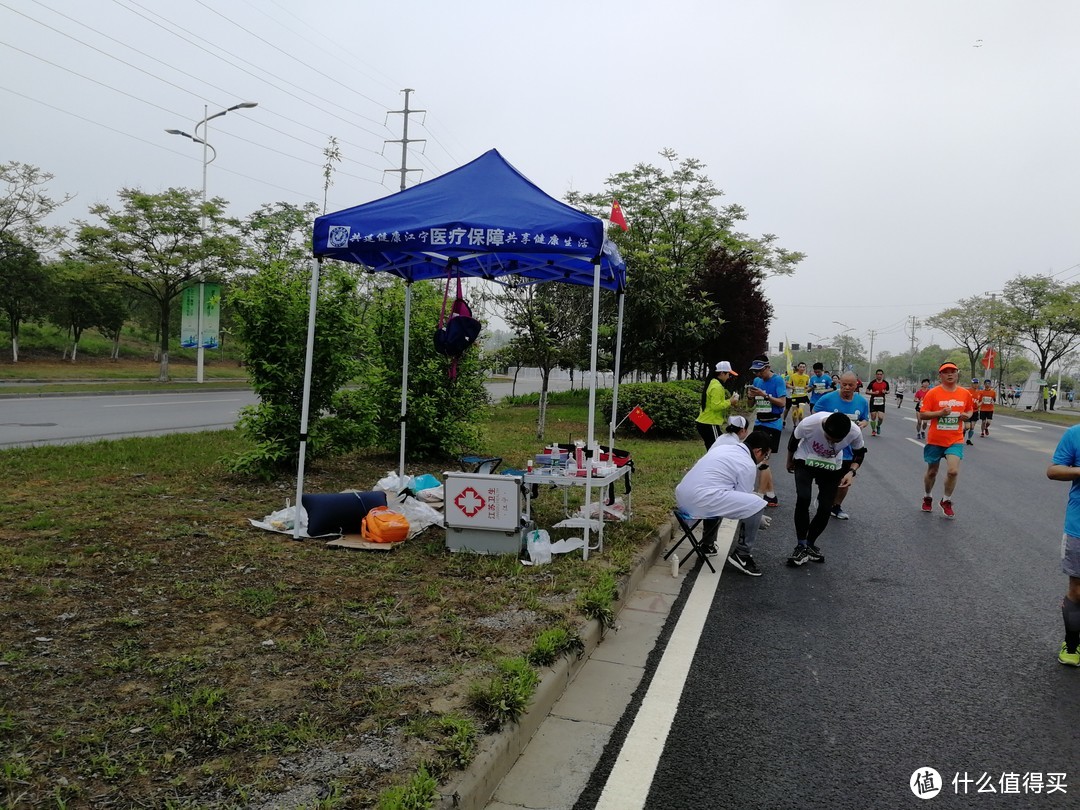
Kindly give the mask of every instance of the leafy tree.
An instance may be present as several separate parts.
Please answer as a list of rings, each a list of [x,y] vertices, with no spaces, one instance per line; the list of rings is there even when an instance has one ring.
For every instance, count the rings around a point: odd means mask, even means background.
[[[1055,363],[1080,345],[1080,284],[1065,285],[1047,276],[1019,276],[1006,283],[1003,296],[1006,305],[1002,315],[1002,324],[1016,335],[1017,340],[1028,347],[1035,357],[1040,377],[1045,378]]]
[[[477,347],[470,348],[457,362],[455,379],[449,376],[449,360],[433,350],[433,339],[443,301],[443,284],[413,283],[410,330],[406,437],[408,458],[437,458],[441,460],[466,452],[476,452],[480,441],[478,420],[489,401],[484,384],[483,362]],[[405,285],[393,277],[375,285],[365,324],[371,331],[370,339],[377,348],[371,355],[370,372],[362,384],[375,415],[379,446],[399,448],[400,430],[400,395],[402,380]]]
[[[556,283],[539,284],[529,283],[527,279],[512,277],[509,285],[500,287],[488,295],[488,299],[498,307],[507,323],[518,337],[513,344],[522,364],[537,367],[542,375],[536,438],[543,439],[546,417],[546,408],[551,372],[570,357],[572,363],[581,359],[580,339],[591,331],[592,289],[584,286]]]
[[[316,203],[298,206],[283,202],[262,205],[238,225],[244,247],[241,256],[241,265],[251,270],[256,270],[276,262],[286,262],[297,269],[307,261],[310,254],[310,241],[313,222],[320,212]]]
[[[215,197],[202,205],[200,191],[173,188],[159,194],[148,194],[135,189],[126,188],[119,191],[122,207],[117,211],[105,204],[92,205],[90,212],[102,221],[96,225],[80,222],[77,237],[79,258],[122,272],[125,284],[155,303],[161,348],[159,381],[169,380],[170,315],[173,302],[193,280],[224,280],[237,265],[240,241],[229,229],[237,223],[224,216],[226,201]]]
[[[926,323],[929,327],[942,330],[956,341],[957,345],[965,351],[971,375],[981,377],[983,372],[981,361],[986,349],[991,346],[995,332],[995,327],[1002,320],[1004,305],[991,296],[975,296],[957,301],[957,306],[949,308],[928,318]]]
[[[762,352],[768,341],[768,324],[772,321],[773,310],[762,290],[761,275],[754,270],[750,252],[745,249],[733,254],[726,246],[719,246],[711,251],[705,260],[698,284],[714,312],[712,328],[707,331],[699,357],[704,361],[704,368],[694,376],[704,376],[719,360],[729,360],[737,370],[748,368],[754,356]]]
[[[18,340],[21,323],[41,313],[47,287],[47,278],[36,251],[11,234],[0,232],[0,307],[7,316],[12,352],[12,361],[18,363],[19,347]]]
[[[27,245],[40,245],[47,242],[54,243],[63,237],[63,228],[47,228],[42,225],[43,221],[59,207],[72,199],[73,195],[66,195],[58,201],[47,193],[46,185],[54,179],[54,175],[28,164],[12,161],[0,166],[0,182],[4,187],[0,194],[0,235],[16,236]]]
[[[121,293],[119,279],[101,268],[75,259],[64,259],[48,265],[50,291],[47,302],[48,319],[68,333],[70,340],[71,361],[75,362],[82,333],[88,328],[99,328],[114,340],[113,355],[117,354],[118,333],[128,313],[127,302]],[[67,347],[63,355],[67,358]]]
[[[734,229],[747,216],[741,205],[716,206],[715,201],[723,194],[707,175],[702,161],[681,157],[671,148],[660,153],[667,163],[667,169],[644,163],[607,178],[605,192],[596,194],[570,193],[567,202],[601,216],[607,215],[612,198],[617,198],[632,218],[628,232],[612,231],[612,236],[628,265],[628,292],[625,304],[625,322],[634,326],[624,334],[622,373],[641,371],[665,380],[673,366],[679,375],[699,364],[717,323],[717,313],[698,285],[709,252],[723,246],[731,256],[747,251],[745,262],[760,277],[790,274],[804,255],[779,247],[773,234],[754,239]],[[610,324],[614,319],[610,302],[605,309],[605,321]],[[737,325],[744,326],[741,316]]]

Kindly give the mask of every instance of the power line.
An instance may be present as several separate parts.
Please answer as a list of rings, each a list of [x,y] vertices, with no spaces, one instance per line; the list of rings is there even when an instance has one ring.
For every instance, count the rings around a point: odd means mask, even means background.
[[[34,0],[39,5],[78,25],[83,27],[142,56],[222,93],[231,94],[228,90],[184,71],[174,66],[78,20],[45,5],[39,0]],[[114,54],[107,52],[21,12],[17,12],[26,18],[65,37],[156,80],[160,81],[184,92],[189,93],[204,101],[208,99],[168,80],[120,58]],[[317,149],[322,148],[282,130],[273,127],[257,119],[253,123]],[[269,113],[320,134],[326,134],[311,126],[279,114],[272,109],[266,109]],[[343,143],[373,154],[378,154],[375,150],[341,139]],[[350,158],[345,159],[378,172],[378,168]],[[0,6],[11,9],[5,4],[0,2]]]
[[[235,57],[241,62],[252,67],[257,73],[244,67],[169,29],[164,25],[124,5],[118,0],[112,1],[120,7],[211,56],[235,68],[278,91],[339,120],[377,137],[382,137],[384,133],[376,132],[352,121],[346,119],[330,110],[321,109],[307,98],[277,86],[267,80],[266,76],[270,76],[277,80],[293,87],[334,107],[340,106],[331,101],[309,92],[289,81],[254,63],[240,57]],[[134,0],[128,0],[134,5],[167,22],[181,31],[204,42],[221,51],[231,53],[207,39],[142,6]],[[379,126],[378,122],[356,112],[357,117]]]
[[[109,131],[185,158],[189,158],[193,160],[202,160],[190,155],[164,146],[160,143],[143,138],[133,134],[85,117],[6,87],[0,86],[0,90],[7,92],[66,115]],[[270,187],[313,200],[317,198],[305,192],[301,192],[271,183],[262,178],[256,177],[238,172],[222,167],[217,167],[217,171],[222,171]]]

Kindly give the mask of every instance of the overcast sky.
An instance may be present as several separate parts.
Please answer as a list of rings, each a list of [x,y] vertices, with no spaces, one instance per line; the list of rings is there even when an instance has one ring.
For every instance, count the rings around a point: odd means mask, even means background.
[[[398,190],[401,146],[383,141],[401,138],[403,88],[412,88],[409,137],[427,140],[410,146],[410,182],[433,178],[495,147],[523,173],[556,198],[570,190],[603,191],[605,178],[641,162],[658,163],[664,147],[703,161],[726,202],[746,207],[748,234],[776,233],[782,246],[808,254],[794,276],[766,284],[775,312],[771,341],[818,342],[842,331],[895,354],[909,346],[908,318],[924,319],[964,297],[995,291],[1020,272],[1080,280],[1080,46],[1080,4],[1072,0],[718,0],[514,2],[414,0],[0,0],[0,161],[28,162],[54,174],[52,195],[77,194],[57,221],[67,224],[127,186],[154,193],[174,186],[202,188],[202,147],[164,129],[192,130],[208,104],[210,114],[245,100],[259,105],[211,121],[208,139],[218,153],[208,172],[208,194],[230,200],[232,214],[243,217],[265,202],[323,202],[322,151],[334,135],[343,155],[329,195],[329,211],[349,207]],[[919,327],[919,345],[949,339]]]

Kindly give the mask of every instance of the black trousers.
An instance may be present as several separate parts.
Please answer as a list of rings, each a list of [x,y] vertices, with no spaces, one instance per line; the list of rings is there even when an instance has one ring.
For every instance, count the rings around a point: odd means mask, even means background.
[[[796,503],[794,513],[794,519],[797,539],[801,540],[805,539],[809,544],[815,544],[815,540],[822,534],[830,519],[831,511],[842,475],[840,470],[830,470],[807,466],[802,459],[795,461]],[[818,487],[817,508],[813,518],[810,518],[809,509],[815,482]]]

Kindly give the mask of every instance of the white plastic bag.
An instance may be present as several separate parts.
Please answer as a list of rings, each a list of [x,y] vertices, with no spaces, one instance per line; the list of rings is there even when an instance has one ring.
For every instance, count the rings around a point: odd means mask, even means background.
[[[529,557],[533,565],[543,565],[551,562],[552,553],[549,533],[546,530],[539,529],[528,532],[526,540],[526,544]]]
[[[410,526],[408,537],[410,539],[414,537],[429,526],[434,525],[443,526],[443,514],[429,505],[409,496],[405,496],[399,500],[388,499],[387,507],[392,511],[403,515],[408,519]]]
[[[386,476],[377,482],[374,489],[384,491],[392,494],[396,496],[406,489],[411,487],[413,480],[413,476],[400,476],[393,471],[389,471]]]
[[[264,517],[262,523],[266,524],[273,530],[281,532],[288,531],[292,531],[295,527],[295,523],[297,511],[296,507],[288,505],[284,508],[276,511]],[[307,514],[302,505],[299,510],[300,528],[305,529],[307,525]]]

